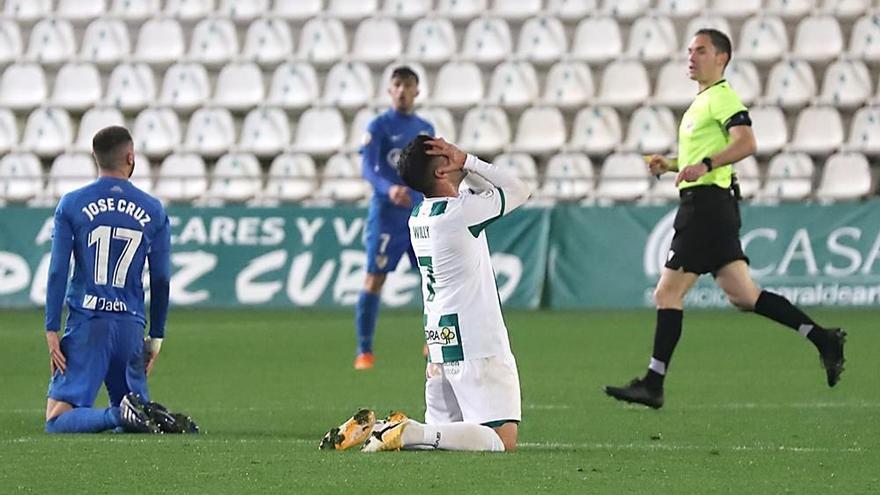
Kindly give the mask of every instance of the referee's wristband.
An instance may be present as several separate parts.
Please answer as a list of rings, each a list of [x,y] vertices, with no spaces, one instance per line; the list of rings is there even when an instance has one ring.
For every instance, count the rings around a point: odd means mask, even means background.
[[[707,157],[703,158],[702,162],[707,168],[707,172],[711,172],[713,169],[713,163],[710,157]]]

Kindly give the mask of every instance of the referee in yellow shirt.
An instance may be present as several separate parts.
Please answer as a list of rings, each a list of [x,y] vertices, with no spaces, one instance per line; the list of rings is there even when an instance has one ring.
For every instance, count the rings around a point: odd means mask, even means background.
[[[646,374],[623,387],[607,386],[604,392],[619,400],[660,408],[664,401],[663,385],[672,354],[681,335],[684,297],[701,274],[711,273],[732,304],[744,311],[752,311],[794,329],[815,345],[819,352],[829,386],[835,386],[843,370],[845,331],[821,327],[784,297],[758,288],[753,281],[739,239],[740,224],[739,195],[733,164],[754,153],[756,146],[748,111],[723,75],[732,54],[731,42],[724,33],[713,29],[700,29],[688,45],[688,76],[699,84],[699,92],[683,116],[679,129],[679,152],[676,160],[653,155],[648,163],[651,173],[657,175],[672,171],[677,173],[675,182],[680,191],[680,204],[674,223],[675,233],[663,272],[654,292],[657,316],[652,357]]]

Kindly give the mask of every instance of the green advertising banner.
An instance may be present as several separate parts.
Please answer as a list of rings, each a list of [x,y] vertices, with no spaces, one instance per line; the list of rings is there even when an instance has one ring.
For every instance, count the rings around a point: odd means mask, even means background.
[[[172,227],[172,262],[171,303],[178,306],[225,307],[243,306],[264,307],[326,307],[354,305],[363,282],[366,257],[362,241],[366,211],[362,208],[318,208],[288,207],[263,209],[240,207],[214,208],[171,207],[168,211]],[[0,208],[0,307],[24,307],[44,304],[53,222],[51,209],[16,207]],[[499,221],[487,230],[501,298],[510,307],[535,308],[540,302],[545,274],[550,222],[549,211],[542,209],[522,209]],[[421,284],[419,272],[411,268],[405,256],[395,271],[389,275],[381,297],[385,306],[421,306]]]

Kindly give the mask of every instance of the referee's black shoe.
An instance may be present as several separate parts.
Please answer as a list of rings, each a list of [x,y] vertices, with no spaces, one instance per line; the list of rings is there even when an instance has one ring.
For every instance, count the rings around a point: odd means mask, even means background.
[[[648,386],[646,382],[643,378],[635,378],[627,385],[622,387],[608,386],[605,387],[605,393],[610,396],[618,400],[633,403],[641,404],[656,409],[662,408],[664,401],[663,388],[657,389]]]
[[[828,329],[828,339],[820,350],[820,358],[822,365],[826,371],[827,383],[829,387],[833,387],[837,384],[844,369],[844,345],[846,341],[846,332],[838,328],[836,329]]]

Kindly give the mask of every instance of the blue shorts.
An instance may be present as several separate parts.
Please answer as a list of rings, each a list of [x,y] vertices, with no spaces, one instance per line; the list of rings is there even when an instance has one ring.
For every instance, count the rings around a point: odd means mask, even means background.
[[[69,403],[75,407],[92,407],[102,383],[106,384],[111,406],[118,406],[122,398],[129,392],[140,394],[147,401],[148,393],[143,350],[144,326],[137,321],[102,318],[92,318],[67,327],[61,341],[61,349],[66,359],[67,367],[65,374],[56,371],[50,380],[47,397]]]
[[[390,215],[381,208],[371,204],[364,232],[364,243],[367,255],[367,273],[374,274],[384,274],[395,270],[404,253],[408,255],[412,266],[417,267],[415,255],[411,245],[407,222],[410,215],[406,212],[393,211]]]

